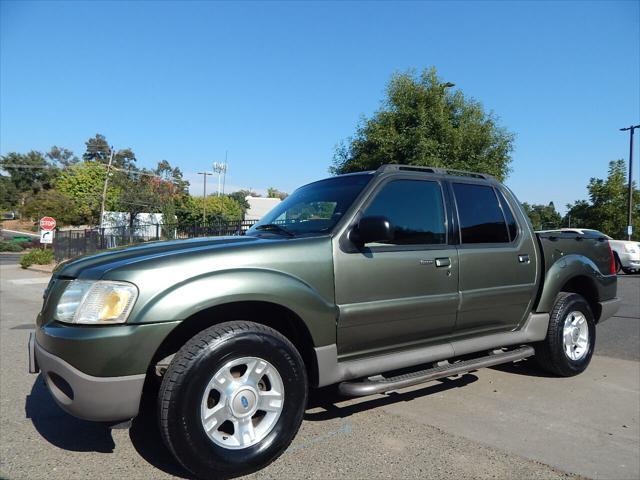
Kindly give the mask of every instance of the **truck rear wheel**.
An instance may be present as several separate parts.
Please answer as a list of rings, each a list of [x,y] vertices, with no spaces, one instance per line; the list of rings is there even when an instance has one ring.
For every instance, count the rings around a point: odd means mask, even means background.
[[[300,427],[307,402],[307,380],[305,367],[298,351],[284,336],[269,327],[251,322],[228,322],[211,327],[195,336],[176,354],[164,376],[159,394],[159,423],[163,438],[169,449],[183,466],[199,478],[214,478],[240,475],[262,468],[279,456],[288,446]]]
[[[536,353],[535,358],[538,364],[545,370],[560,376],[574,376],[584,371],[590,362],[594,349],[596,336],[595,319],[588,303],[580,294],[561,292],[557,297],[551,313],[546,338],[535,346]]]

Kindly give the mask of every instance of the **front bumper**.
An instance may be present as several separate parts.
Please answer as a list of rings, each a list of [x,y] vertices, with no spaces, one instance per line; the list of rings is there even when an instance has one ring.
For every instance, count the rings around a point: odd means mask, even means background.
[[[138,413],[143,386],[145,379],[145,374],[111,377],[97,377],[85,374],[62,359],[43,349],[35,339],[35,335],[31,332],[29,340],[29,372],[35,373],[41,372],[47,386],[56,402],[65,411],[76,417],[93,421],[118,421],[125,420],[135,417]]]

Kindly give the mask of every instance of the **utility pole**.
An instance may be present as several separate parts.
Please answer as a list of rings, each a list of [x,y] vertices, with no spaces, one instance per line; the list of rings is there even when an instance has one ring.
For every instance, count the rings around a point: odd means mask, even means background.
[[[103,232],[105,204],[107,190],[110,173],[110,169],[112,165],[114,154],[114,150],[112,145],[110,148],[110,154],[109,161],[107,166],[107,170],[104,183],[102,197],[101,206],[100,225],[100,229],[101,235]]]
[[[225,151],[225,167],[223,175],[222,186],[222,195],[226,194],[225,193],[226,175],[228,168],[228,151]]]
[[[620,131],[629,131],[630,133],[629,167],[628,178],[628,201],[627,230],[628,240],[631,240],[632,235],[633,231],[632,222],[633,200],[633,188],[632,184],[633,172],[633,141],[634,133],[635,129],[640,128],[640,125],[632,125],[626,128],[621,128]]]
[[[209,175],[213,175],[213,173],[207,172],[198,172],[199,175],[203,175],[204,182],[203,185],[203,227],[206,222],[206,186],[207,176]]]

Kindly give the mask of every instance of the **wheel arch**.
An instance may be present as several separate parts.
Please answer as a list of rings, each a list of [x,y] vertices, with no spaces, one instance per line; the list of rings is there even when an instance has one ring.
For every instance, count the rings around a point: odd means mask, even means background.
[[[580,295],[586,300],[590,307],[596,321],[599,319],[600,314],[599,293],[596,285],[593,279],[583,275],[578,275],[570,279],[562,286],[560,291],[563,292],[575,293]]]
[[[192,337],[209,327],[228,321],[243,320],[265,325],[277,331],[287,338],[298,350],[304,362],[309,380],[310,385],[317,385],[318,379],[318,366],[315,354],[313,338],[307,326],[301,317],[292,310],[278,303],[265,301],[251,301],[247,300],[220,304],[206,308],[195,313],[185,319],[167,335],[154,354],[149,367],[150,373],[154,373],[155,368],[161,361],[169,359]]]
[[[560,258],[551,266],[546,274],[540,299],[536,308],[535,312],[550,312],[560,291],[581,294],[589,304],[596,320],[599,320],[601,313],[601,306],[599,302],[609,299],[611,286],[615,284],[615,275],[611,276],[603,275],[593,261],[582,255],[570,254]]]

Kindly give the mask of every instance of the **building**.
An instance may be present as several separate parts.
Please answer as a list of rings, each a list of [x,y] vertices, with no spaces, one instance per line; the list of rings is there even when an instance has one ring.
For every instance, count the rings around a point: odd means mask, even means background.
[[[272,209],[282,201],[278,198],[273,198],[259,197],[247,196],[245,198],[250,205],[245,214],[245,221],[255,220],[255,221],[259,220]]]

